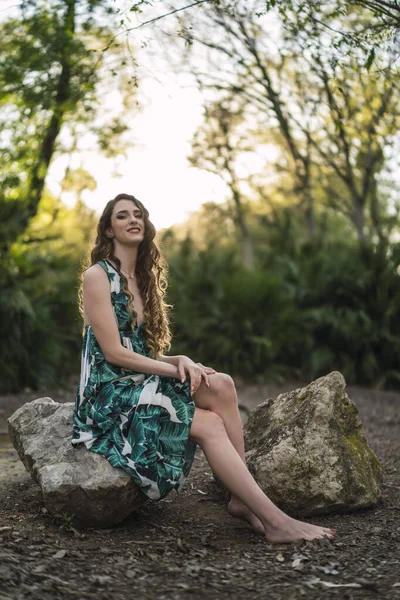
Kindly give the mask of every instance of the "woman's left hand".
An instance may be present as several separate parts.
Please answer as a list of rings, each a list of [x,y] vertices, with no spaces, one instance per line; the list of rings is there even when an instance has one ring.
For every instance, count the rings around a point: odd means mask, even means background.
[[[186,380],[186,375],[188,375],[190,379],[191,389],[191,393],[194,394],[197,390],[200,385],[202,379],[204,379],[207,386],[209,386],[208,376],[215,373],[215,370],[209,367],[205,367],[200,363],[195,363],[189,358],[185,356],[181,356],[178,361],[178,369],[179,373],[182,383]]]
[[[198,366],[203,369],[206,374],[215,374],[216,372],[213,368],[204,366],[200,363],[196,363],[197,365]]]

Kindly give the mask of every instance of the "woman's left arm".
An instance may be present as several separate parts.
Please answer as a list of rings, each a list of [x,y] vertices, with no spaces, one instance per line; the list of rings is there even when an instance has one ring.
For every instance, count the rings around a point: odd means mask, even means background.
[[[158,358],[158,360],[177,366],[179,362],[179,359],[183,358],[183,355],[169,356],[159,355]]]

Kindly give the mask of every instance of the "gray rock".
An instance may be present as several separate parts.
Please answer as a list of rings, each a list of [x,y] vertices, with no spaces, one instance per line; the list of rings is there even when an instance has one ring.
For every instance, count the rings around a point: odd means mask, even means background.
[[[108,527],[120,522],[142,505],[146,498],[134,483],[128,473],[119,468],[112,467],[105,458],[82,447],[76,448],[71,443],[73,403],[56,403],[50,398],[39,398],[20,407],[8,420],[11,440],[25,467],[40,486],[45,507],[53,515],[65,513],[75,516],[72,522],[78,527]]]
[[[345,380],[339,372],[333,372],[305,387],[281,394],[275,399],[268,399],[257,407],[251,414],[245,427],[245,442],[249,469],[265,493],[283,510],[291,515],[308,515],[347,511],[375,506],[381,498],[382,469],[376,456],[369,446],[356,407],[345,392]]]

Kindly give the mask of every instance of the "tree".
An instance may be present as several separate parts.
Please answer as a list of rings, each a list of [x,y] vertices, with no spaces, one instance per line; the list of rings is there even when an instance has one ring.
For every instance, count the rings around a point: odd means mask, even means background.
[[[257,3],[257,16],[261,17],[272,12],[279,13],[282,21],[290,34],[303,34],[306,46],[311,40],[314,44],[319,36],[315,34],[315,26],[323,26],[330,35],[333,48],[364,62],[369,70],[377,54],[382,51],[382,47],[397,56],[398,38],[400,26],[400,7],[397,1],[383,0],[337,0],[328,3],[321,0],[302,0],[295,2],[291,0],[264,0]],[[196,11],[201,7],[211,10],[215,8],[228,14],[237,6],[236,2],[216,0],[201,0],[180,3],[178,6],[170,1],[161,0],[157,5],[158,10],[154,11],[154,2],[147,0],[131,2],[130,11],[138,15],[145,14],[145,20],[132,28],[130,24],[123,31],[129,32],[167,20],[173,15],[195,15],[191,21],[195,23]],[[177,32],[190,44],[193,30],[198,27],[197,23],[189,28],[179,26]],[[125,28],[126,22],[123,18],[121,23]]]
[[[192,145],[192,155],[188,158],[192,166],[205,169],[223,178],[231,193],[232,212],[233,218],[241,239],[243,264],[251,271],[254,267],[254,257],[253,244],[246,217],[245,204],[236,167],[236,162],[239,154],[249,149],[249,145],[245,137],[238,132],[238,127],[243,123],[244,117],[243,106],[232,107],[233,102],[231,101],[218,102],[205,107],[204,116],[204,124],[196,133]]]
[[[364,56],[367,56],[366,63],[367,68],[370,68],[379,49],[379,44],[385,43],[385,50],[392,50],[397,53],[397,41],[400,25],[400,7],[397,1],[375,0],[337,0],[327,3],[322,0],[301,0],[295,3],[291,0],[267,0],[265,4],[265,11],[259,12],[260,15],[274,8],[278,10],[285,25],[291,33],[303,32],[309,39],[317,40],[318,36],[317,30],[321,25],[331,36],[332,42],[336,49],[343,48],[354,57],[358,54],[353,49],[362,50]]]
[[[72,209],[67,207],[45,190],[37,214],[31,220],[24,233],[10,249],[10,268],[8,272],[1,271],[2,280],[7,274],[7,281],[0,288],[0,393],[14,392],[26,387],[43,389],[47,386],[61,386],[68,375],[78,373],[82,326],[77,304],[78,275],[88,247],[88,240],[93,234],[97,218],[94,212],[81,203],[77,203]]]
[[[374,233],[381,237],[386,208],[379,204],[379,192],[377,178],[385,163],[385,151],[400,128],[400,112],[395,99],[399,84],[396,76],[389,78],[379,73],[359,72],[353,60],[343,64],[323,56],[317,49],[304,54],[297,39],[269,42],[266,32],[256,18],[253,6],[246,2],[228,14],[221,8],[204,11],[204,21],[192,35],[193,49],[199,46],[208,52],[205,64],[193,58],[189,64],[201,86],[213,98],[206,100],[216,105],[215,92],[223,99],[228,94],[247,102],[258,115],[259,129],[280,145],[287,160],[287,172],[293,171],[293,188],[303,209],[308,231],[313,235],[317,229],[315,213],[315,191],[321,184],[318,178],[324,177],[326,204],[346,215],[355,229],[361,244]],[[340,185],[334,191],[331,184],[339,178]]]
[[[43,192],[50,163],[57,152],[62,151],[65,140],[77,135],[82,139],[89,131],[104,151],[109,151],[110,146],[129,129],[113,115],[109,118],[98,103],[99,96],[117,83],[123,94],[128,91],[128,82],[133,73],[120,45],[114,39],[112,25],[115,25],[114,11],[105,0],[31,0],[20,5],[20,17],[7,19],[1,24],[0,31],[3,42],[3,49],[0,61],[1,110],[0,115],[0,149],[4,157],[5,167],[0,180],[0,255],[5,259],[12,244],[25,229],[37,211]],[[123,70],[116,71],[113,64],[116,59],[127,67]],[[102,112],[102,125],[98,121],[98,114]],[[108,127],[106,140],[103,131]],[[102,51],[108,45],[107,52]]]
[[[15,391],[26,385],[33,387],[54,381],[79,367],[73,360],[78,354],[80,324],[77,313],[77,277],[90,234],[94,226],[94,215],[79,201],[71,211],[46,191],[46,178],[53,159],[63,153],[74,156],[86,147],[114,156],[125,152],[129,128],[119,115],[119,109],[124,108],[124,116],[137,109],[132,102],[136,72],[130,56],[114,38],[116,23],[114,10],[106,0],[26,0],[19,5],[19,14],[2,22],[0,28],[3,46],[0,61],[0,150],[3,160],[0,182],[0,363],[2,371],[0,390]],[[89,174],[73,170],[70,163],[64,181],[64,190],[69,187],[76,191],[78,200],[83,191],[95,183]],[[121,104],[108,109],[101,100],[115,88],[120,92]]]
[[[319,79],[320,93],[329,112],[323,128],[309,134],[309,139],[329,176],[325,180],[325,191],[332,204],[344,213],[354,225],[360,242],[375,235],[382,243],[385,236],[384,230],[388,232],[388,215],[386,206],[381,202],[377,178],[385,164],[385,149],[390,147],[393,139],[400,129],[400,113],[397,100],[399,89],[399,81],[396,74],[390,79],[357,71],[354,64],[352,70],[345,70],[340,66],[328,67],[321,56],[316,54],[310,68]]]
[[[67,166],[64,178],[61,184],[62,193],[75,193],[77,203],[82,203],[82,195],[85,190],[89,190],[94,191],[97,187],[97,183],[94,177],[85,169],[82,166],[74,170]]]

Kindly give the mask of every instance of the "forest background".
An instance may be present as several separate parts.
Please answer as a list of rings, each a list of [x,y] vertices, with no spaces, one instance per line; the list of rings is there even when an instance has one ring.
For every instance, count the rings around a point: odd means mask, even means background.
[[[400,113],[398,60],[400,12],[396,2],[240,1],[155,2],[126,0],[25,0],[1,14],[0,105],[0,393],[49,387],[79,373],[82,324],[78,309],[79,274],[93,238],[98,215],[83,200],[85,190],[96,190],[96,173],[67,161],[58,196],[45,187],[50,166],[58,156],[78,156],[87,145],[110,160],[126,154],[133,140],[141,82],[137,51],[143,45],[178,80],[191,81],[202,94],[204,120],[194,135],[187,166],[212,172],[224,182],[225,193],[217,202],[208,200],[186,221],[161,230],[158,235],[169,265],[168,303],[172,304],[173,353],[183,354],[248,381],[309,380],[333,370],[341,371],[348,382],[388,389],[400,388],[400,304],[399,171]],[[119,98],[111,112],[104,109],[104,97],[117,91]],[[175,190],[167,188],[159,203],[168,203]],[[73,194],[76,202],[71,208],[63,200],[65,194]],[[137,35],[146,27],[145,41]]]

